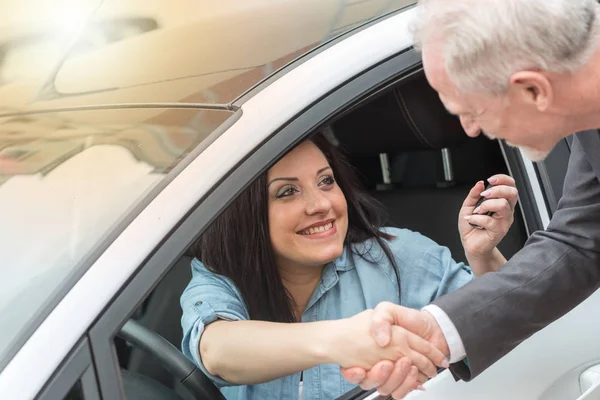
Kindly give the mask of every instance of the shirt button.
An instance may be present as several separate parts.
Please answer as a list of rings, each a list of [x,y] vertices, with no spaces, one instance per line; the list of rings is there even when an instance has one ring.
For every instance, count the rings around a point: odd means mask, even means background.
[[[202,303],[202,301],[197,301],[195,304],[196,306],[200,306]]]

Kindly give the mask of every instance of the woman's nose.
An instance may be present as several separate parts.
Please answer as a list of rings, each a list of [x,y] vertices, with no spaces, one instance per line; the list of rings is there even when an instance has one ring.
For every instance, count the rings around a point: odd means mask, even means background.
[[[307,197],[306,202],[306,210],[307,214],[311,215],[320,213],[324,214],[328,213],[331,208],[331,202],[324,193],[319,190],[313,190]]]
[[[461,124],[466,134],[470,137],[477,137],[481,132],[481,128],[472,118],[468,117],[461,116],[460,119]]]

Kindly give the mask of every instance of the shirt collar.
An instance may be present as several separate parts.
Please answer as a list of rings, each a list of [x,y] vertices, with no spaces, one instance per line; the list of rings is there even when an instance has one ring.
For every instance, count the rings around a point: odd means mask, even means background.
[[[338,272],[342,272],[349,271],[355,268],[354,258],[352,253],[351,246],[346,245],[340,257],[333,261],[325,265],[320,282],[307,306],[307,310],[321,298],[323,294],[328,291],[338,283],[339,279]]]
[[[345,245],[342,253],[340,257],[333,261],[328,264],[325,269],[328,270],[327,266],[332,265],[335,270],[339,272],[347,271],[351,270],[355,268],[354,258],[353,257],[351,245]]]

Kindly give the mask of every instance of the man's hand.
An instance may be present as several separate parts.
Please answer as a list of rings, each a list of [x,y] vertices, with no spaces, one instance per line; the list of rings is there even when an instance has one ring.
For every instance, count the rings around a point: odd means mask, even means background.
[[[373,335],[378,345],[385,347],[390,343],[392,328],[395,325],[400,326],[420,336],[433,344],[448,357],[449,350],[441,329],[432,315],[427,312],[408,308],[388,302],[383,302],[378,304],[374,310],[372,318],[371,334]]]
[[[372,317],[371,332],[378,345],[384,347],[391,342],[392,329],[394,325],[400,326],[422,337],[431,343],[445,355],[449,356],[449,349],[442,332],[432,315],[425,311],[418,311],[387,302],[381,302],[375,309]],[[411,391],[419,388],[427,378],[420,374],[407,358],[401,358],[394,363],[384,360],[376,364],[368,372],[361,368],[354,367],[341,369],[343,377],[351,383],[359,384],[365,390],[376,388],[383,395],[391,395],[396,399],[402,399]],[[441,366],[446,368],[450,365],[446,362]]]
[[[326,363],[334,363],[344,367],[359,367],[363,369],[372,369],[379,361],[386,360],[393,362],[405,356],[410,361],[410,366],[414,366],[424,375],[432,377],[436,375],[436,366],[441,366],[446,362],[445,355],[428,341],[397,324],[388,324],[389,336],[385,345],[380,345],[373,334],[373,321],[376,314],[375,310],[366,310],[350,318],[338,320],[332,322],[335,326],[334,330],[337,334],[327,336],[329,341],[326,346]],[[385,373],[385,369],[381,372]]]

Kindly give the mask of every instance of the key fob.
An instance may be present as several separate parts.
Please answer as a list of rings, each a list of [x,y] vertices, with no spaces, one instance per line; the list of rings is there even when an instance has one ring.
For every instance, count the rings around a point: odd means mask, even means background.
[[[475,206],[474,210],[478,207],[486,200],[488,200],[484,197],[481,197],[477,202]],[[472,226],[477,229],[483,230],[484,228],[472,223],[468,223]],[[489,183],[487,183],[485,187],[484,191],[489,189],[493,187],[493,185]],[[483,214],[478,214],[480,215],[484,215],[491,216],[495,213],[490,211]]]

